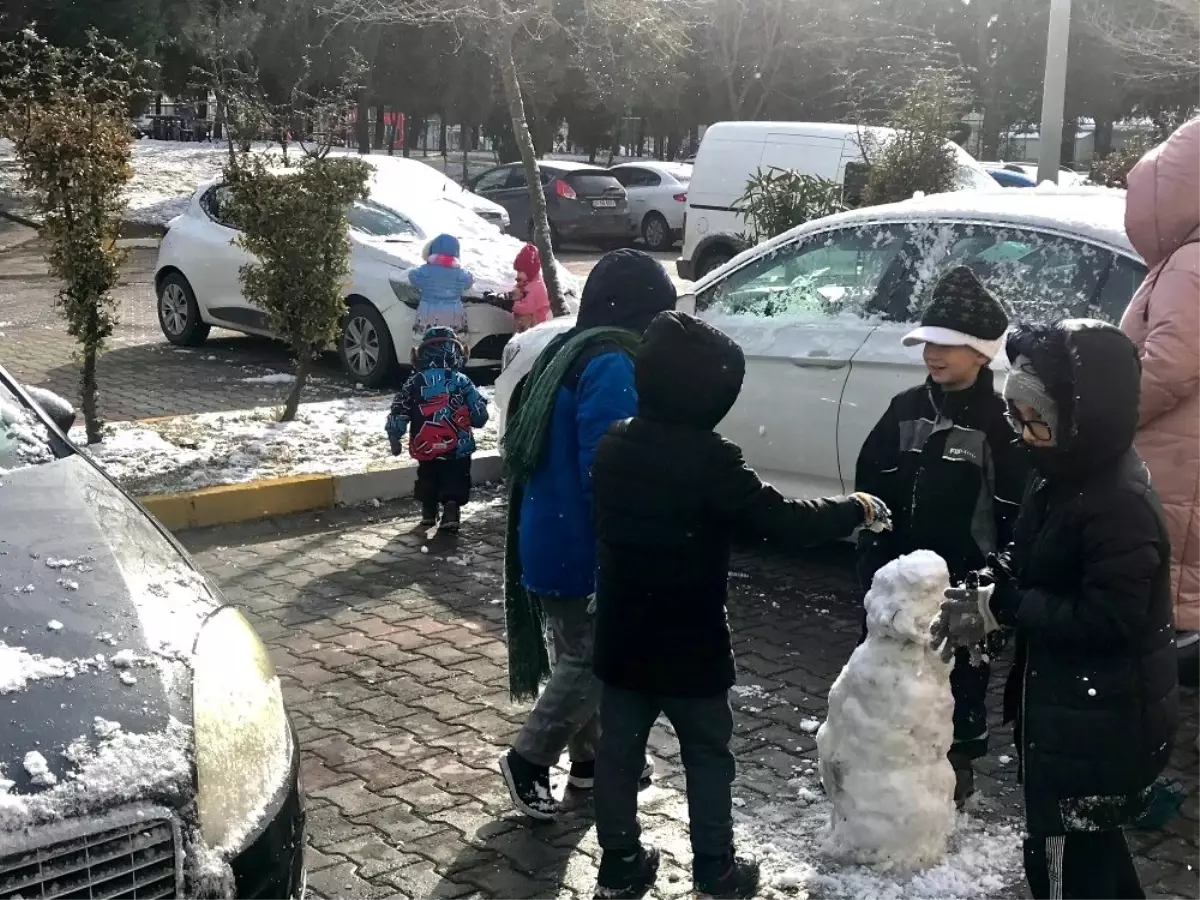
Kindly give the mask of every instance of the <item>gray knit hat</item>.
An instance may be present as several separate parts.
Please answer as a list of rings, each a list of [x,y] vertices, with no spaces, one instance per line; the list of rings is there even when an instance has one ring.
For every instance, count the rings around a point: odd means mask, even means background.
[[[1058,410],[1044,383],[1035,370],[1029,358],[1020,354],[1012,363],[1004,383],[1003,394],[1005,400],[1011,403],[1019,403],[1030,407],[1036,412],[1038,419],[1049,427],[1051,436],[1055,440],[1059,439],[1058,426]]]

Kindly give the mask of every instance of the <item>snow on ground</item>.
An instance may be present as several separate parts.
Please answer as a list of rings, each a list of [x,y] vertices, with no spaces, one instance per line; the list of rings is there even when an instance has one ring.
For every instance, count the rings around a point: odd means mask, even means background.
[[[806,897],[815,900],[907,900],[912,897],[939,900],[1021,896],[1022,866],[1021,851],[1022,825],[1015,820],[985,821],[969,812],[959,814],[946,857],[939,863],[921,872],[892,872],[867,866],[839,865],[823,853],[832,807],[821,788],[814,768],[790,784],[797,791],[795,802],[747,802],[734,805],[737,848],[755,854],[763,865],[763,888],[759,895],[771,898]]]
[[[203,487],[306,474],[344,474],[414,465],[406,449],[400,457],[392,457],[384,427],[391,398],[380,396],[358,397],[302,404],[294,422],[278,422],[279,407],[261,407],[249,410],[191,415],[153,421],[113,423],[107,426],[103,443],[87,448],[96,461],[125,487],[138,494],[195,490]],[[495,449],[498,413],[491,402],[492,388],[480,389],[489,401],[490,421],[475,433],[478,450]],[[83,434],[73,432],[73,437],[83,447]]]

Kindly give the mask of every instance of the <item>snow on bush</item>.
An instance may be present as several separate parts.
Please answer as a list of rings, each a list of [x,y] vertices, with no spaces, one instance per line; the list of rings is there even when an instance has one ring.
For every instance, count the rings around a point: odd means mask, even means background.
[[[951,745],[953,701],[949,683],[950,668],[930,646],[929,631],[950,581],[944,560],[928,550],[905,555],[879,570],[866,597],[868,638],[858,646],[830,689],[828,718],[817,734],[821,779],[832,805],[827,849],[836,859],[903,870],[922,870],[940,861],[955,823],[954,774],[946,755]]]

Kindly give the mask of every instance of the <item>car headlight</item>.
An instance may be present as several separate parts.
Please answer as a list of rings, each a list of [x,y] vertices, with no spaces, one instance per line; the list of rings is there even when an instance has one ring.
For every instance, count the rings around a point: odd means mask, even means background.
[[[240,611],[225,606],[207,620],[200,632],[194,656],[193,703],[197,777],[197,806],[204,843],[233,857],[260,829],[289,777],[293,753],[292,736],[279,681],[264,646]]]

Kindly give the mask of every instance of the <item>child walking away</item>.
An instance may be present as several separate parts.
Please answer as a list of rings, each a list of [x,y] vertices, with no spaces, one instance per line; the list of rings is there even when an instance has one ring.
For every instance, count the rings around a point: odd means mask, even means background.
[[[1116,328],[1097,321],[1069,320],[1050,327],[1017,330],[1008,340],[1007,351],[1012,367],[1003,388],[1013,422],[1027,448],[1034,475],[1022,503],[1010,547],[964,586],[949,589],[932,637],[947,658],[952,648],[973,645],[987,632],[1003,626],[1015,627],[1017,646],[1004,697],[1005,721],[1014,721],[1026,810],[1025,872],[1033,898],[1144,898],[1122,829],[1140,817],[1152,784],[1170,758],[1178,714],[1169,545],[1164,517],[1148,473],[1132,446],[1139,415],[1140,360],[1132,342]]]
[[[727,691],[735,682],[735,666],[725,606],[731,539],[735,533],[770,539],[786,550],[843,538],[863,523],[886,528],[890,514],[880,500],[865,494],[811,501],[788,501],[744,463],[740,449],[712,431],[737,401],[746,366],[741,349],[725,334],[686,314],[670,311],[656,316],[635,359],[638,416],[615,424],[600,442],[593,469],[598,561],[597,565],[594,668],[603,685],[594,801],[598,839],[603,852],[596,897],[641,897],[653,886],[658,866],[658,851],[641,844],[637,813],[637,788],[650,729],[661,711],[678,734],[686,774],[695,891],[709,897],[750,897],[759,885],[758,863],[734,855],[731,786],[736,767],[730,746],[733,722]]]
[[[862,532],[859,539],[859,574],[864,592],[869,591],[875,572],[891,561],[917,550],[932,550],[946,561],[953,584],[985,565],[987,557],[1007,545],[1028,475],[1027,461],[1005,417],[1005,402],[996,394],[990,362],[1000,352],[1008,321],[1004,310],[967,267],[957,267],[938,283],[919,327],[904,337],[905,346],[921,344],[928,375],[925,383],[898,394],[862,446],[856,469],[855,488],[878,495],[893,511],[895,528],[887,533]],[[999,651],[1003,634],[997,633],[985,649],[958,653],[951,674],[954,738],[949,757],[956,774],[955,800],[960,809],[974,790],[973,760],[985,754],[988,742],[986,697],[990,673],[987,651]]]
[[[401,454],[404,434],[409,432],[409,453],[418,462],[415,494],[422,507],[421,525],[427,528],[436,525],[441,508],[441,532],[453,533],[459,530],[461,506],[469,501],[471,482],[471,458],[476,446],[471,428],[482,427],[488,420],[487,401],[461,369],[464,363],[464,351],[453,330],[442,325],[427,330],[413,356],[414,371],[394,398],[386,425],[393,455]]]
[[[540,253],[534,244],[526,244],[518,254],[514,263],[516,274],[516,287],[514,293],[513,313],[516,333],[521,333],[551,318],[551,311],[547,289],[543,278]]]
[[[445,326],[464,336],[468,333],[467,314],[461,297],[474,283],[474,277],[459,264],[460,244],[456,238],[446,233],[433,239],[424,250],[425,264],[409,271],[409,281],[419,294],[419,303],[414,324],[414,343],[418,342],[430,327]]]

